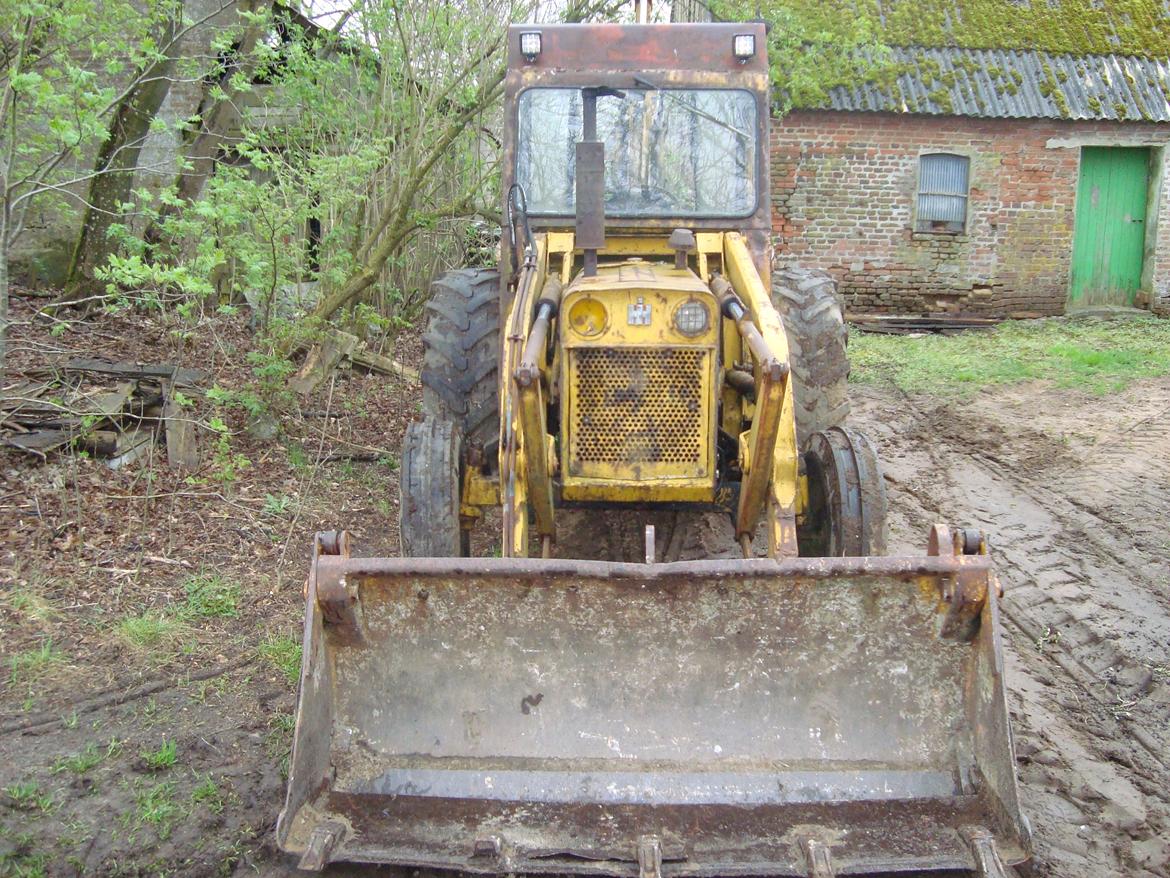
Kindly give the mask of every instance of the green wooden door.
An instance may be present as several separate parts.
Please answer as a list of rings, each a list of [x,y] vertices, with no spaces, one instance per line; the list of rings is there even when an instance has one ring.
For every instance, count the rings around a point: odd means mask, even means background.
[[[1069,304],[1070,309],[1108,305],[1131,307],[1141,282],[1145,241],[1145,224],[1149,178],[1149,150],[1140,148],[1084,147],[1081,154],[1081,164],[1076,213]]]

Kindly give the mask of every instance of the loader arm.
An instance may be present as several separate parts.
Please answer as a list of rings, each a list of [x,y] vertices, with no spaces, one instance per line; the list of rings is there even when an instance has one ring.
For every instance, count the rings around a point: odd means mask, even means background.
[[[771,361],[753,353],[757,391],[752,427],[740,437],[743,475],[736,515],[736,537],[742,542],[754,535],[761,514],[765,514],[769,557],[797,557],[796,519],[799,477],[792,390],[787,379],[789,350],[783,326],[741,235],[731,232],[723,236],[723,262],[731,287],[747,308],[752,327],[759,333]]]
[[[503,533],[502,553],[504,557],[524,557],[528,555],[529,527],[529,503],[534,510],[539,534],[546,546],[556,533],[553,515],[551,476],[547,462],[549,455],[543,392],[547,385],[547,370],[543,350],[534,353],[538,361],[524,363],[537,300],[548,276],[549,253],[547,235],[537,235],[534,255],[522,268],[508,313],[502,351],[503,377],[500,386],[501,435],[499,464]],[[527,376],[524,381],[517,380],[520,375]]]

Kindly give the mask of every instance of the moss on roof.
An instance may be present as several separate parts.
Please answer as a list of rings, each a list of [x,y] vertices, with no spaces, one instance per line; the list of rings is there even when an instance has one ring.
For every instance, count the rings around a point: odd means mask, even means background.
[[[1033,50],[1076,55],[1112,53],[1157,58],[1170,58],[1170,5],[1163,0],[787,0],[793,6],[806,8],[809,15],[864,14],[879,23],[879,35],[888,45]]]

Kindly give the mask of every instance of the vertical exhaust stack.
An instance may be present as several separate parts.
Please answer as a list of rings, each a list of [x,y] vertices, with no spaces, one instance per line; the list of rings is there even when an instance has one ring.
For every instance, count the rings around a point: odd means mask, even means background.
[[[606,88],[583,88],[582,92],[583,104],[583,129],[582,140],[576,144],[575,168],[575,226],[576,246],[584,250],[584,275],[589,278],[597,275],[597,250],[605,248],[604,206],[605,184],[604,143],[597,140],[597,98],[604,96],[623,96],[621,92]]]

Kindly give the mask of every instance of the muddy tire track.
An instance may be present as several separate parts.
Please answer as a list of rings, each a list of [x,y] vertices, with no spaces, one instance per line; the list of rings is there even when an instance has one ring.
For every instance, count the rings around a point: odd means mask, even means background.
[[[1032,873],[1073,878],[1107,875],[1170,875],[1170,826],[1165,759],[1170,698],[1165,671],[1170,615],[1164,555],[1157,550],[1157,512],[1170,506],[1170,435],[1160,386],[1144,400],[1126,430],[1104,425],[1104,440],[1070,452],[1064,420],[1075,426],[1080,414],[1019,419],[993,394],[967,405],[910,400],[896,393],[865,391],[857,408],[859,422],[879,440],[889,480],[895,547],[914,550],[930,519],[977,525],[990,534],[1004,584],[1011,694],[1024,799],[1035,825],[1038,857]]]

